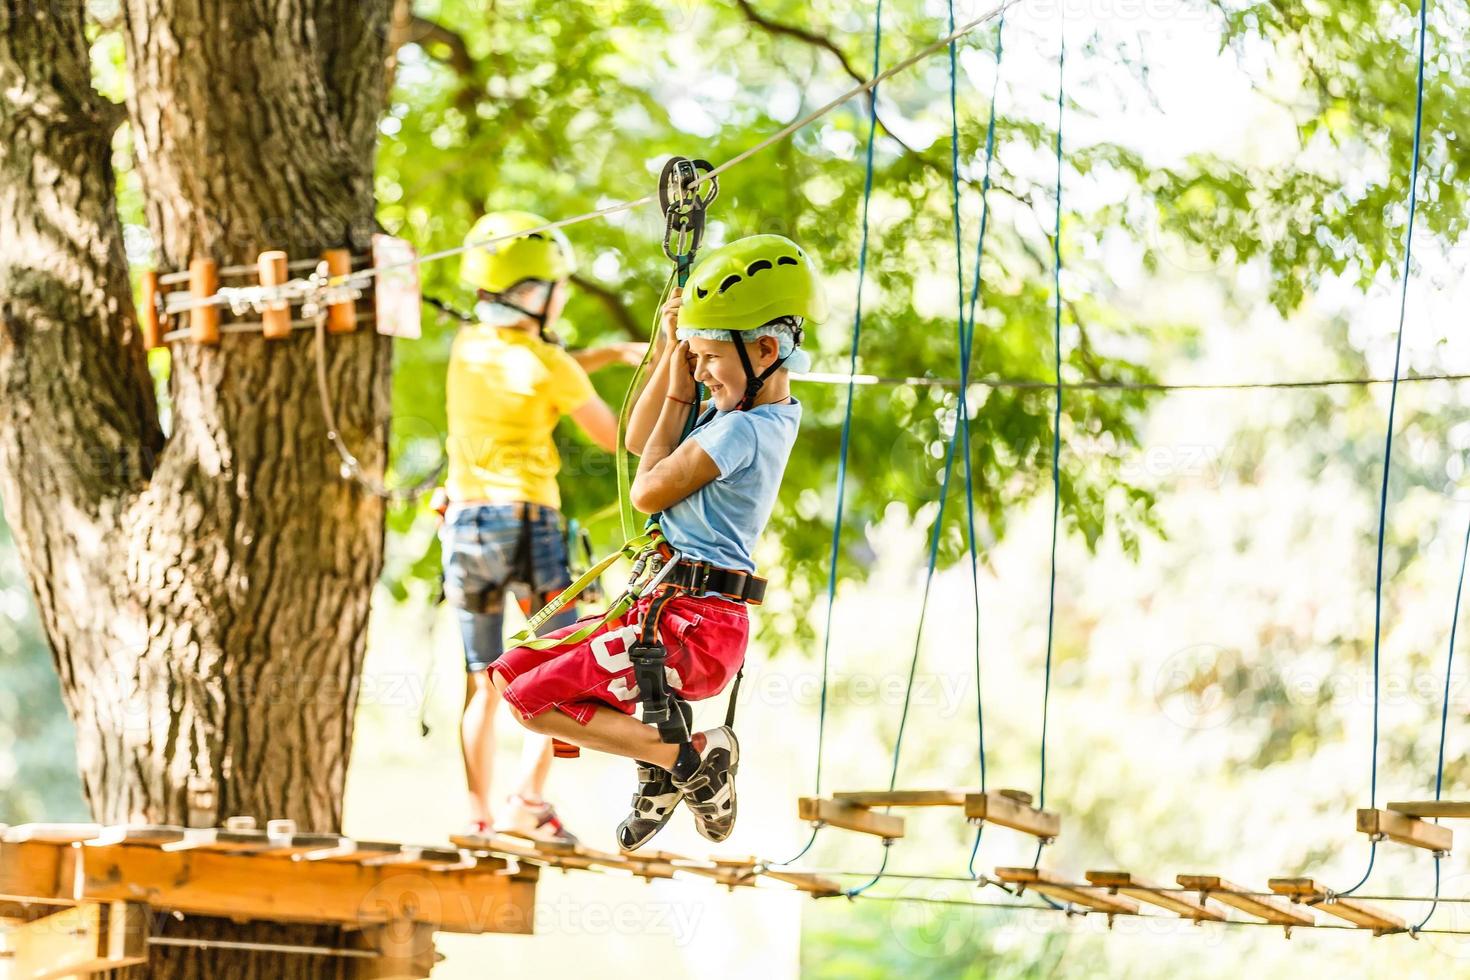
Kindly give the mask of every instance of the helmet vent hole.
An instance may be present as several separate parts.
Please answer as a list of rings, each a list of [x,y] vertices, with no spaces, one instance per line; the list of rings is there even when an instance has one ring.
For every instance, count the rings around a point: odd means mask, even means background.
[[[701,287],[697,287],[696,290],[697,297],[700,299],[705,299],[708,295],[708,290]]]
[[[735,284],[741,281],[742,277],[738,275],[732,275],[725,278],[720,284],[718,288],[719,293],[723,293]]]
[[[778,264],[783,265],[799,265],[798,260],[789,256],[783,256],[778,259]]]
[[[746,272],[747,276],[752,276],[760,271],[767,270],[773,268],[772,263],[767,260],[758,260],[747,267]]]

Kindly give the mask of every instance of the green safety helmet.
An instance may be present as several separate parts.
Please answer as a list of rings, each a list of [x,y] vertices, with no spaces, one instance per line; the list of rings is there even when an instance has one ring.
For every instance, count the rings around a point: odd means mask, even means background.
[[[554,283],[570,276],[576,269],[575,257],[569,241],[560,229],[552,229],[497,242],[485,247],[471,247],[462,255],[461,280],[474,289],[499,294],[528,279]],[[473,227],[464,241],[466,246],[541,227],[549,223],[544,217],[525,211],[503,211],[486,214]]]
[[[826,319],[828,308],[822,285],[812,260],[802,248],[788,238],[773,234],[761,234],[736,240],[710,252],[696,264],[684,289],[679,315],[679,326],[692,329],[752,330],[783,316],[801,317],[805,322],[820,323]]]

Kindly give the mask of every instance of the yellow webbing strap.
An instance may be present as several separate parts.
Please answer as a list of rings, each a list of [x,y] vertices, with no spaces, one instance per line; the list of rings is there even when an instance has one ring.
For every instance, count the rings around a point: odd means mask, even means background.
[[[611,605],[602,618],[579,629],[569,636],[553,639],[538,638],[536,632],[548,621],[568,606],[617,561],[624,557],[634,560],[662,537],[658,528],[655,524],[642,534],[629,539],[620,549],[601,560],[570,585],[528,620],[526,628],[513,636],[509,642],[509,648],[521,647],[542,650],[563,645],[573,645],[584,641],[605,625],[630,610],[637,600],[637,590],[631,587]]]

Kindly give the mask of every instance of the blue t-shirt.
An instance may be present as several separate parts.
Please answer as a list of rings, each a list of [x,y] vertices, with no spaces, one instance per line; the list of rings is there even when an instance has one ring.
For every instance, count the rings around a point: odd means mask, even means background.
[[[667,542],[689,559],[706,561],[716,566],[754,572],[752,553],[774,507],[786,465],[800,427],[801,405],[794,399],[784,404],[762,404],[746,411],[718,412],[690,436],[719,467],[720,476],[686,498],[664,510],[659,522]]]

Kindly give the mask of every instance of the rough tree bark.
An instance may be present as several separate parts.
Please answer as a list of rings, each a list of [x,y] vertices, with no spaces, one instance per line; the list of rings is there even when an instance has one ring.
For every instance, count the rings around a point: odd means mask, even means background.
[[[133,308],[114,196],[108,105],[91,90],[83,4],[75,0],[0,0],[0,494],[33,587],[76,731],[86,797],[99,822],[211,823],[234,814],[294,818],[303,829],[338,830],[371,592],[383,559],[382,503],[340,478],[317,402],[310,336],[268,343],[256,335],[226,335],[219,347],[173,345],[170,433],[161,426]],[[364,248],[373,225],[372,160],[392,0],[125,0],[123,26],[132,83],[128,107],[159,269],[183,269],[194,256],[246,263],[267,247],[308,258],[328,247]],[[389,342],[368,332],[330,338],[328,369],[343,432],[370,472],[382,472],[389,412]],[[333,976],[343,965],[323,958],[156,949],[147,975],[159,977]],[[166,925],[171,934],[338,944],[331,930],[190,920]]]

